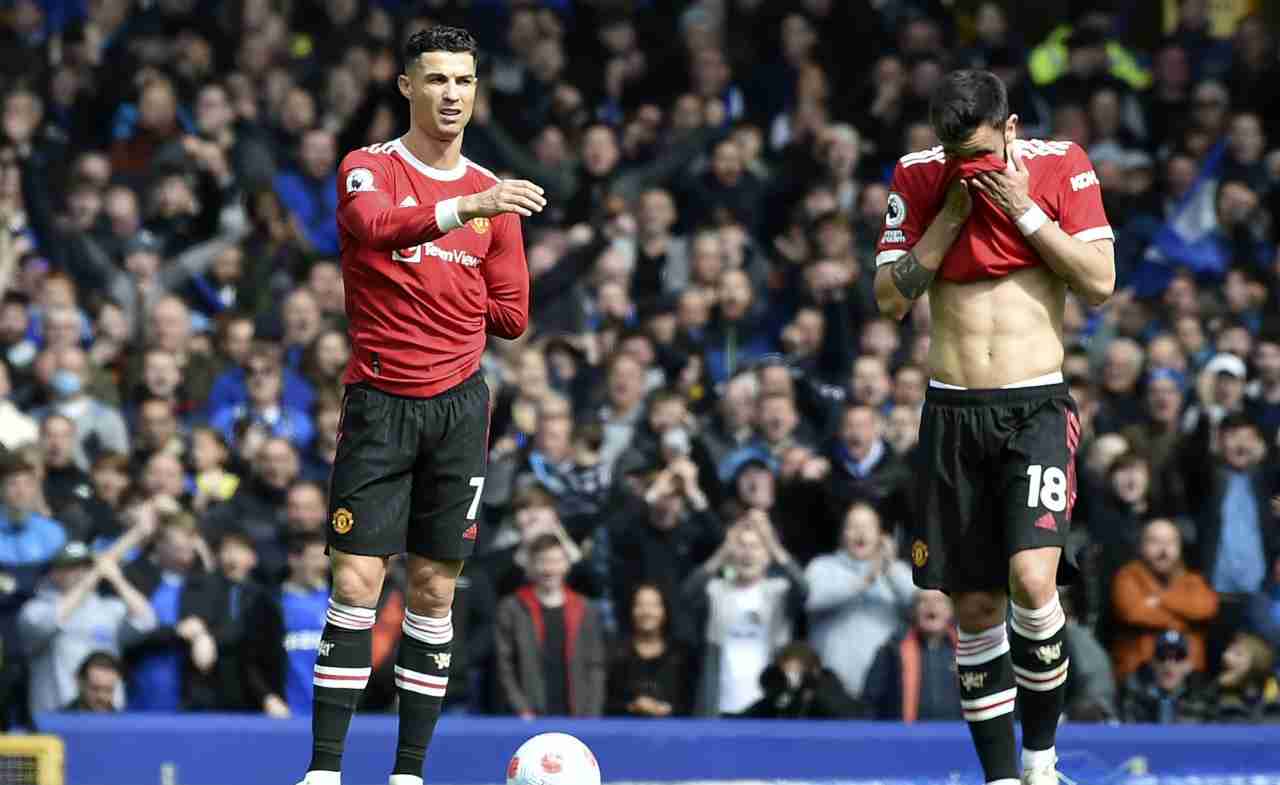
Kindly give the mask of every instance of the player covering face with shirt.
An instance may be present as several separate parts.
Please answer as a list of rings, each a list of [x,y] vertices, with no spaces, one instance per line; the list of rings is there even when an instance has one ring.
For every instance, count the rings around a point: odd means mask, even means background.
[[[1075,575],[1074,556],[1064,551],[1076,491],[1074,461],[1080,433],[1078,412],[1062,377],[1062,324],[1068,289],[1091,306],[1105,302],[1115,285],[1113,235],[1103,210],[1099,182],[1084,151],[1072,142],[1018,139],[1017,116],[1009,112],[1005,85],[988,71],[957,71],[944,78],[931,102],[930,121],[942,145],[904,156],[895,168],[877,257],[876,294],[881,311],[900,319],[926,294],[931,317],[928,365],[932,374],[922,413],[917,466],[919,508],[911,550],[917,586],[951,593],[960,630],[956,656],[964,710],[988,783],[1056,785],[1055,729],[1061,712],[1068,666],[1057,586]],[[1014,703],[1021,702],[1023,747],[1021,779],[1015,750]]]
[[[477,539],[484,481],[490,392],[478,368],[488,334],[516,339],[528,325],[529,280],[520,221],[545,207],[541,187],[526,181],[504,181],[461,155],[464,130],[471,117],[477,87],[476,41],[463,29],[439,26],[416,33],[407,40],[398,88],[410,105],[411,127],[402,137],[349,152],[339,166],[337,216],[351,353],[344,375],[345,393],[329,493],[327,539],[334,581],[314,670],[313,749],[305,785],[338,785],[346,733],[371,669],[371,634],[389,556],[406,553],[408,592],[395,669],[400,722],[392,785],[420,785],[424,757],[448,687],[453,633],[451,610],[456,580]]]

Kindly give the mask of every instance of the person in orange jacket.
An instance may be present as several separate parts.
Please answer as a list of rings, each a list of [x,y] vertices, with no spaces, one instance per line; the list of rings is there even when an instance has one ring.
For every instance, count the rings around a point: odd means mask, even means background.
[[[1203,670],[1207,664],[1203,627],[1218,614],[1219,597],[1202,575],[1187,568],[1182,557],[1182,537],[1174,522],[1158,517],[1148,522],[1144,528],[1139,548],[1140,558],[1128,563],[1116,573],[1112,586],[1113,615],[1117,628],[1112,650],[1116,679],[1122,681],[1154,656],[1158,634],[1170,629],[1183,633],[1187,641],[1194,670]]]

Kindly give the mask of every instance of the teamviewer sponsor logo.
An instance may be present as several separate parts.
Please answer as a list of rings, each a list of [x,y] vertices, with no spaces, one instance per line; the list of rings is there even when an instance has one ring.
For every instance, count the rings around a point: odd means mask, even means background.
[[[454,263],[469,267],[477,267],[480,263],[480,259],[464,251],[444,249],[439,247],[432,242],[428,242],[422,246],[425,255],[435,257],[449,263]]]

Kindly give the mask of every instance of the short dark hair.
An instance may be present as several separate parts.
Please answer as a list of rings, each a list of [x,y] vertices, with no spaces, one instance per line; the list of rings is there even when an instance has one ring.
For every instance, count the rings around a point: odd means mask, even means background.
[[[405,70],[423,54],[433,52],[470,53],[478,66],[479,61],[477,41],[468,31],[462,28],[443,25],[436,25],[418,31],[410,36],[405,44],[403,52]]]
[[[1230,414],[1223,418],[1218,428],[1220,435],[1237,429],[1248,428],[1253,430],[1261,437],[1263,430],[1259,424],[1243,413]]]
[[[930,122],[941,143],[948,146],[963,143],[981,126],[998,126],[1006,120],[1009,114],[1007,91],[1002,81],[990,71],[966,69],[952,72],[944,77],[932,96],[929,113]]]
[[[119,675],[123,675],[123,669],[120,660],[108,652],[99,650],[93,652],[86,656],[77,669],[77,675],[78,679],[84,679],[90,669],[97,667],[106,668],[114,671]]]
[[[555,534],[545,533],[535,537],[530,543],[528,547],[529,557],[535,557],[546,551],[556,548],[564,550],[563,544]]]
[[[288,540],[288,553],[292,555],[303,553],[307,547],[314,545],[322,546],[326,544],[326,537],[319,532],[311,531],[303,531],[292,534]]]

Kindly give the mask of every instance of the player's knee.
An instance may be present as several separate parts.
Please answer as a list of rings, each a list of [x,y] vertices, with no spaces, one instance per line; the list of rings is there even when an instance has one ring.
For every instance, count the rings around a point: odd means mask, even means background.
[[[1040,560],[1027,559],[1020,562],[1016,560],[1012,566],[1010,575],[1012,596],[1019,605],[1030,608],[1038,608],[1050,602],[1057,590],[1056,565]]]
[[[408,575],[408,600],[409,608],[416,613],[439,617],[448,613],[452,606],[458,570],[453,564],[428,560],[414,560]]]
[[[373,607],[377,604],[381,588],[383,567],[380,561],[364,563],[339,558],[334,560],[332,575],[332,593],[335,600],[342,603],[359,607]]]
[[[961,629],[973,632],[985,630],[1000,624],[1005,620],[1006,610],[1006,599],[1002,593],[994,592],[968,592],[957,595],[953,598],[956,620]]]

